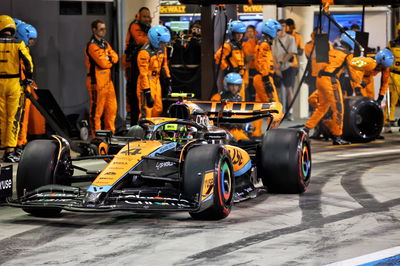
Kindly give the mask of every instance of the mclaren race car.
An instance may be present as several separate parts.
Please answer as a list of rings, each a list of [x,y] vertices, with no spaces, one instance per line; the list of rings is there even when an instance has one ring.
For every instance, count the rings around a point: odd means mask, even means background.
[[[234,202],[257,196],[257,191],[264,188],[273,193],[304,193],[309,185],[311,172],[311,158],[310,145],[307,133],[300,129],[277,129],[283,116],[281,104],[277,103],[192,101],[182,99],[168,108],[170,117],[142,120],[128,132],[127,136],[117,137],[106,131],[98,131],[92,145],[96,148],[97,154],[86,157],[71,158],[69,143],[57,135],[48,140],[36,140],[29,143],[22,156],[17,173],[17,199],[10,201],[10,204],[36,216],[51,216],[59,214],[62,210],[75,211],[187,211],[195,219],[218,220],[228,216]],[[246,133],[249,124],[259,119],[265,119],[267,123],[266,131],[261,139],[250,138],[238,140],[231,135],[232,130],[241,130]],[[93,171],[74,165],[75,160],[95,159],[104,160],[108,163],[103,169]],[[88,186],[72,186],[71,184],[84,181],[91,182]],[[79,175],[73,171],[85,173]]]

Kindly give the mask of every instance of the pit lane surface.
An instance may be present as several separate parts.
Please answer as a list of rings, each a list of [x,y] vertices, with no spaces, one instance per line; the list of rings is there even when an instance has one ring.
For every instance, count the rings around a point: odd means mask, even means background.
[[[313,168],[310,189],[302,195],[280,195],[263,192],[256,198],[235,205],[229,217],[221,221],[195,221],[185,212],[161,214],[149,214],[117,212],[95,214],[64,212],[57,218],[38,218],[31,216],[16,208],[0,207],[0,265],[84,264],[89,265],[321,265],[349,259],[400,245],[400,190],[400,132],[391,134],[384,134],[385,140],[364,144],[341,147],[329,146],[328,142],[312,141]],[[96,168],[96,162],[89,162],[88,168]]]

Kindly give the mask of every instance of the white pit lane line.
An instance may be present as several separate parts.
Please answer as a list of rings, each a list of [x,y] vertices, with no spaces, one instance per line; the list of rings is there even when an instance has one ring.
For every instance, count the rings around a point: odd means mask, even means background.
[[[341,266],[356,265],[367,264],[365,263],[375,262],[381,260],[398,255],[399,253],[400,255],[400,246],[396,246],[398,247],[391,248],[368,254],[358,257],[326,265],[324,266]]]
[[[355,157],[368,156],[373,155],[386,154],[399,153],[400,155],[400,149],[392,149],[390,150],[372,151],[368,152],[364,152],[348,154],[344,154],[336,155],[339,157]]]

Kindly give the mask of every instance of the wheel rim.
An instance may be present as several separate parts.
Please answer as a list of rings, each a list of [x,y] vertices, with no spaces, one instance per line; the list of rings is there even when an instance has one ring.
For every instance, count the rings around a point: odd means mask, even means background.
[[[220,163],[218,171],[218,188],[220,191],[220,195],[221,205],[225,205],[225,203],[229,201],[231,197],[232,187],[231,170],[226,160],[222,160]]]
[[[301,165],[302,179],[305,180],[306,180],[309,174],[311,165],[310,155],[308,146],[305,144],[303,144],[303,147],[301,153]]]

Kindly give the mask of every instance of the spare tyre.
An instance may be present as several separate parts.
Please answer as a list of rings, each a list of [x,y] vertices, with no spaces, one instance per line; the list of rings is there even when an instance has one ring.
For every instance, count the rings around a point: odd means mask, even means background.
[[[383,112],[379,105],[373,100],[369,98],[360,96],[351,96],[344,99],[344,110],[343,133],[343,138],[350,141],[355,142],[368,142],[373,140],[377,138],[380,134],[382,130],[383,126]]]

